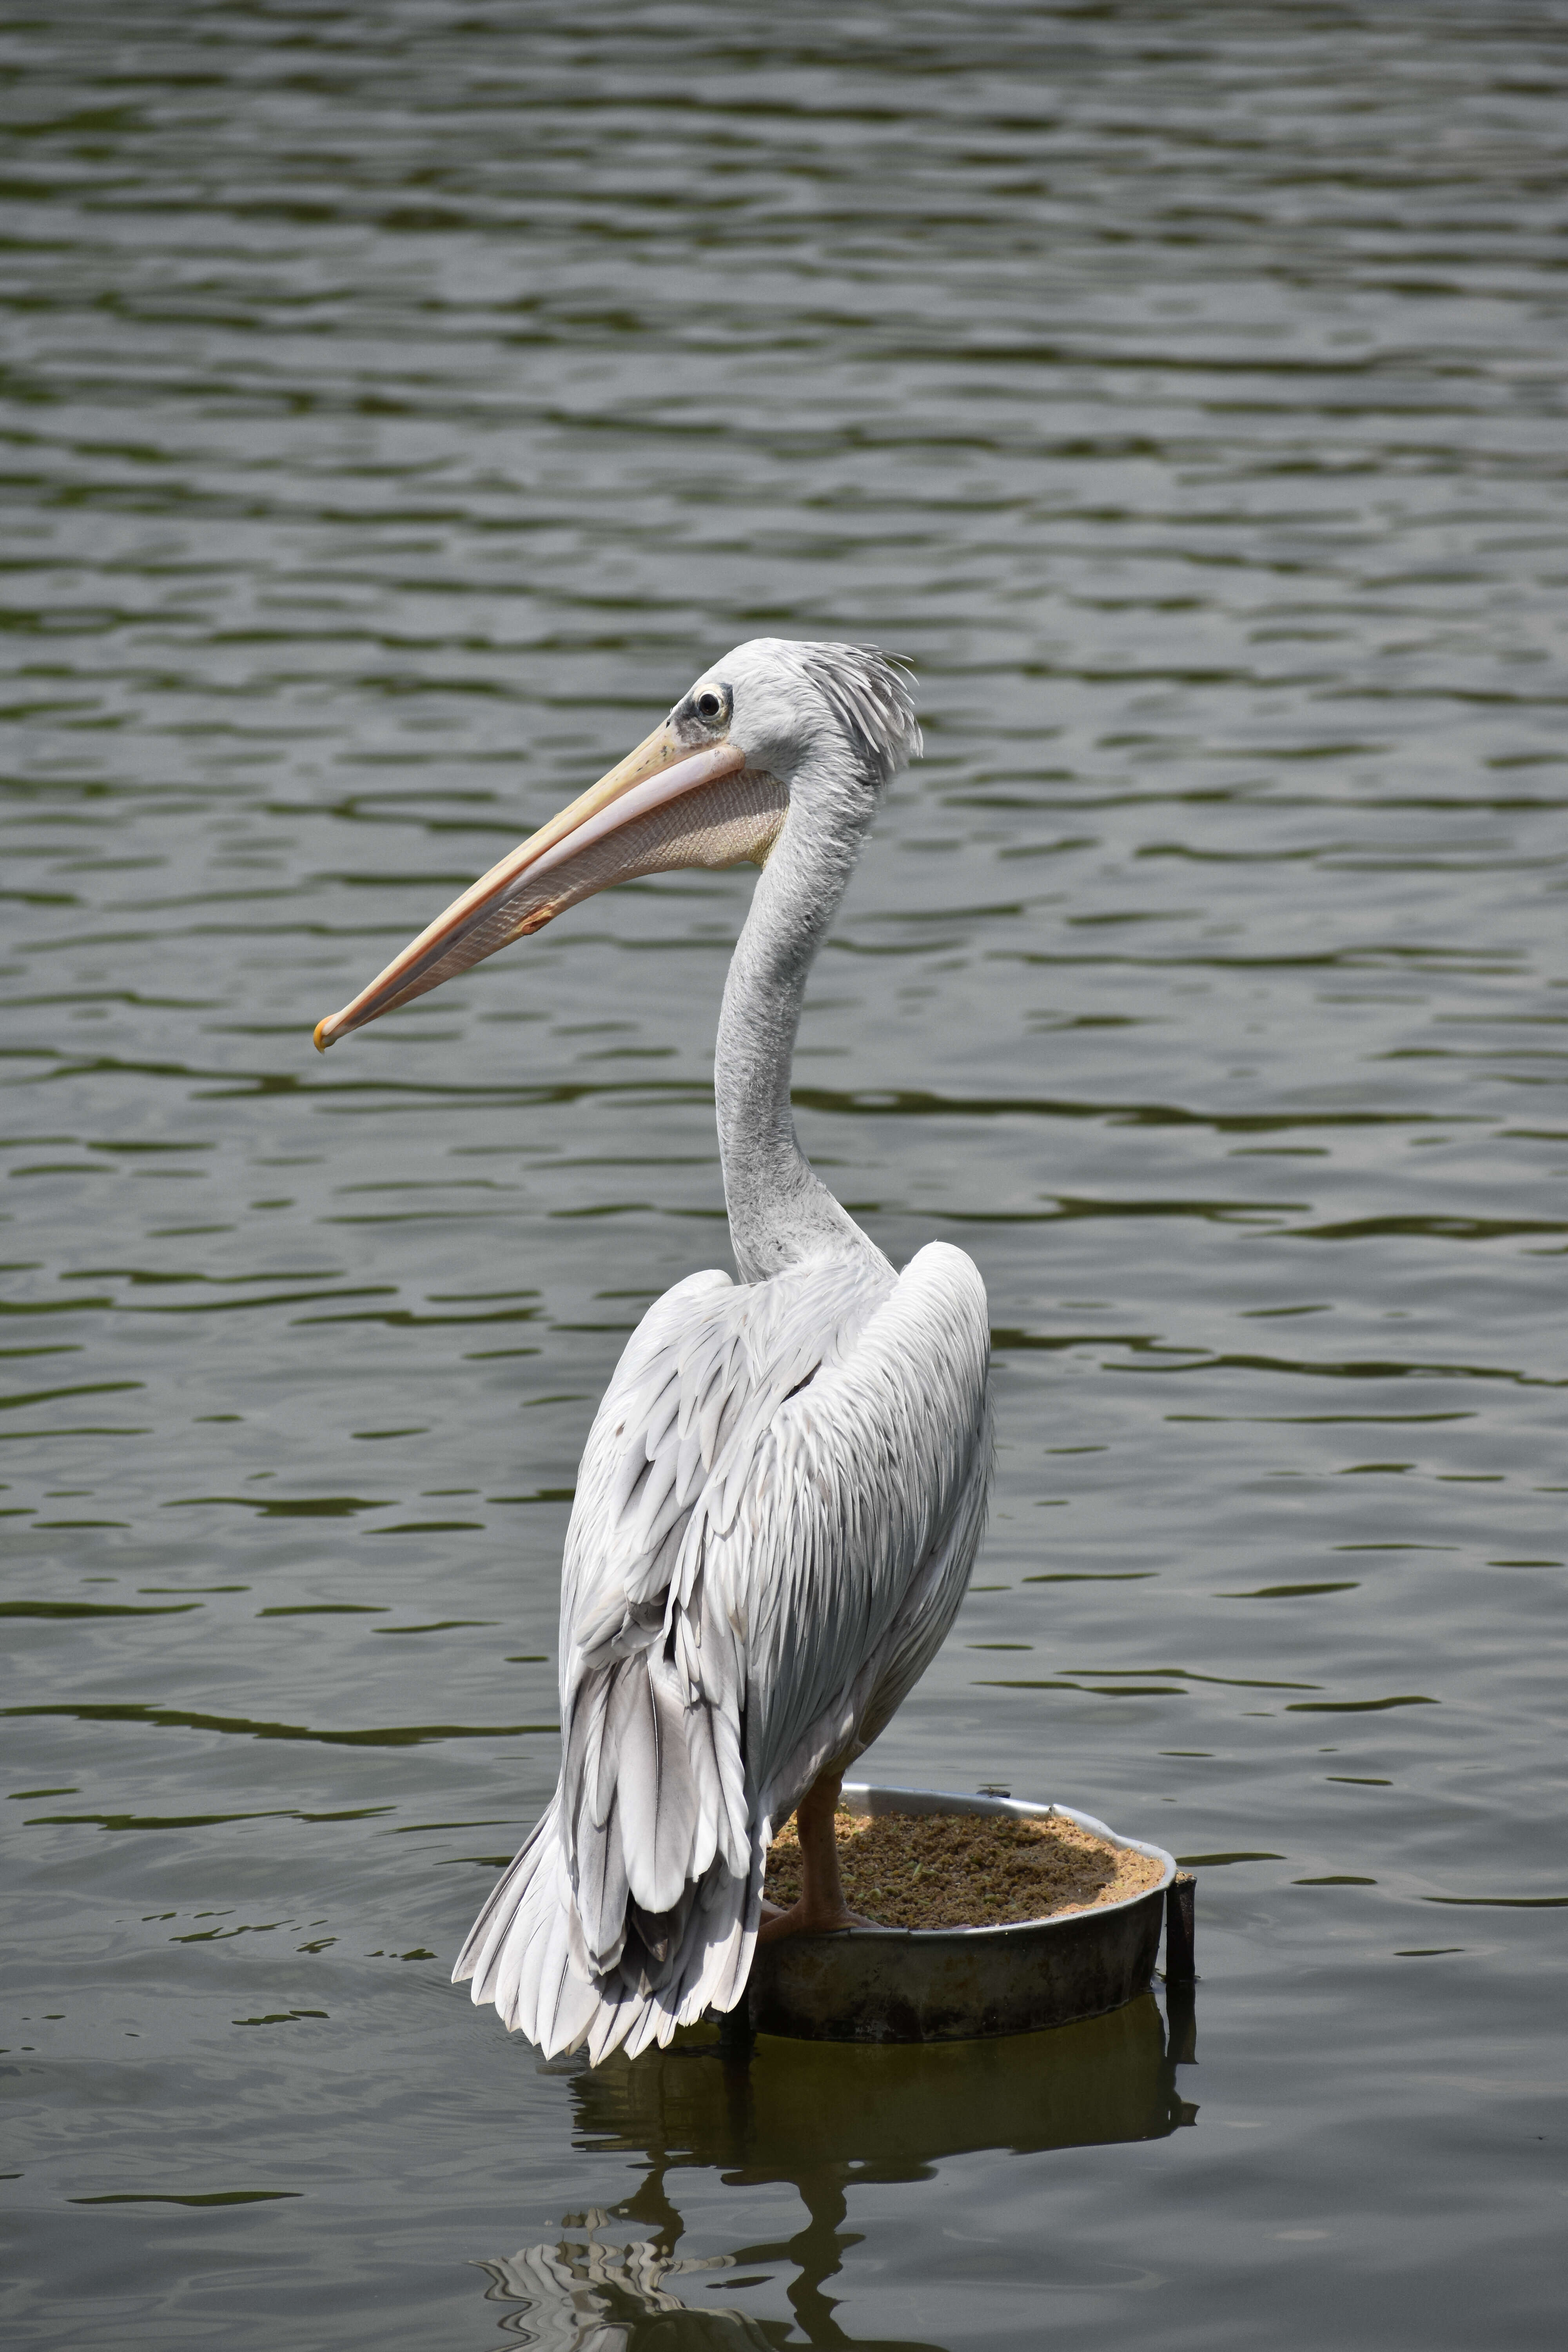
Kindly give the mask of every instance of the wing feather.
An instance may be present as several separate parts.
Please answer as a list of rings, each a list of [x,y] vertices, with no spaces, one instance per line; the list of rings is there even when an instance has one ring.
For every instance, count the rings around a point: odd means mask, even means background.
[[[867,1745],[934,1654],[961,1599],[981,1530],[990,1454],[985,1296],[975,1268],[957,1249],[931,1244],[899,1276],[872,1251],[816,1260],[748,1288],[713,1273],[690,1277],[653,1306],[628,1343],[588,1438],[566,1547],[561,1624],[562,1778],[554,1805],[478,1921],[457,1970],[548,2052],[586,2042],[591,2058],[668,2039],[679,2024],[739,1998],[751,1961],[767,1842],[820,1769]]]

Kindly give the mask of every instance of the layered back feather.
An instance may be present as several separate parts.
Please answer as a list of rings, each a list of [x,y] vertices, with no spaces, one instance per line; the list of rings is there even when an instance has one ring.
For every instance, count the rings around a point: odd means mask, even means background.
[[[547,2052],[584,2039],[595,2058],[621,2042],[634,2051],[740,1996],[751,1963],[768,1842],[824,1765],[858,1752],[930,1660],[963,1593],[981,1528],[988,1456],[984,1295],[967,1258],[934,1244],[900,1278],[870,1255],[811,1265],[748,1289],[719,1275],[695,1276],[655,1305],[628,1345],[590,1436],[568,1539],[562,1611],[563,1770],[553,1806],[477,1922],[458,1970]]]

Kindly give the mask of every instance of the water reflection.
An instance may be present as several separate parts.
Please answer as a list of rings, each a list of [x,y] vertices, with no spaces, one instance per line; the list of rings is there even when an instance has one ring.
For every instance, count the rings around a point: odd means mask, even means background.
[[[944,2158],[992,2148],[1021,2154],[1165,2137],[1198,2114],[1177,2088],[1177,2068],[1196,2058],[1192,1989],[1167,1988],[1169,2026],[1152,1993],[1108,2016],[1041,2034],[933,2047],[861,2048],[760,2039],[748,2063],[722,2053],[712,2035],[692,2035],[670,2051],[581,2074],[574,2084],[579,2146],[646,2158],[647,2170],[636,2192],[613,2207],[562,2216],[560,2238],[479,2265],[490,2277],[486,2299],[508,2306],[499,2325],[514,2339],[557,2352],[668,2352],[700,2347],[783,2346],[798,2331],[811,2346],[867,2345],[840,2330],[827,2287],[858,2234],[847,2227],[851,2189],[927,2178]],[[686,2226],[671,2184],[683,2168],[719,2172],[729,2188],[793,2184],[807,2217],[793,2237],[699,2258],[677,2254]],[[687,2300],[690,2280],[719,2287],[715,2273],[761,2269],[772,2279],[787,2270],[792,2322]]]
[[[499,2324],[514,2339],[554,2352],[648,2352],[650,2347],[772,2347],[780,2341],[781,2324],[770,2326],[731,2307],[696,2311],[668,2288],[670,2278],[735,2267],[736,2256],[680,2260],[667,2254],[657,2238],[616,2239],[616,2214],[592,2208],[580,2216],[563,2216],[562,2239],[555,2244],[526,2248],[506,2260],[480,2264],[492,2279],[486,2298],[512,2305]]]

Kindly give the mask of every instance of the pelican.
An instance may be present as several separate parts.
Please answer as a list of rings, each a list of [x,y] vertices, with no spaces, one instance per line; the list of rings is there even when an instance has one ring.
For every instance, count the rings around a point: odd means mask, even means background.
[[[833,1819],[844,1769],[880,1732],[937,1652],[960,1605],[983,1529],[992,1454],[986,1297],[976,1266],[954,1246],[931,1242],[900,1273],[832,1195],[799,1150],[791,1108],[791,1065],[806,980],[890,778],[922,747],[906,677],[877,649],[756,638],[714,663],[628,757],[473,884],[315,1036],[320,1048],[436,987],[614,882],[662,870],[752,862],[762,868],[725,982],[713,1087],[735,1274],[693,1272],[650,1307],[626,1345],[586,1441],[564,1550],[559,1643],[563,1759],[554,1798],[479,1915],[453,1973],[543,2052],[637,2053],[742,1998],[757,1939],[857,1927],[840,1884]],[[797,1812],[803,1893],[787,1912],[763,1904],[763,1866],[773,1831]]]

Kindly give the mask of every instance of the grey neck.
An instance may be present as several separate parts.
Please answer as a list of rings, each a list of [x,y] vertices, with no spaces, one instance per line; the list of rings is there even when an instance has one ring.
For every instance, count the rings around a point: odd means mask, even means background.
[[[861,837],[813,821],[797,802],[792,808],[759,882],[730,968],[715,1045],[715,1092],[721,1154],[732,1247],[741,1281],[757,1283],[811,1256],[879,1252],[812,1170],[797,1144],[790,1097],[793,1056],[807,976],[848,881]]]

